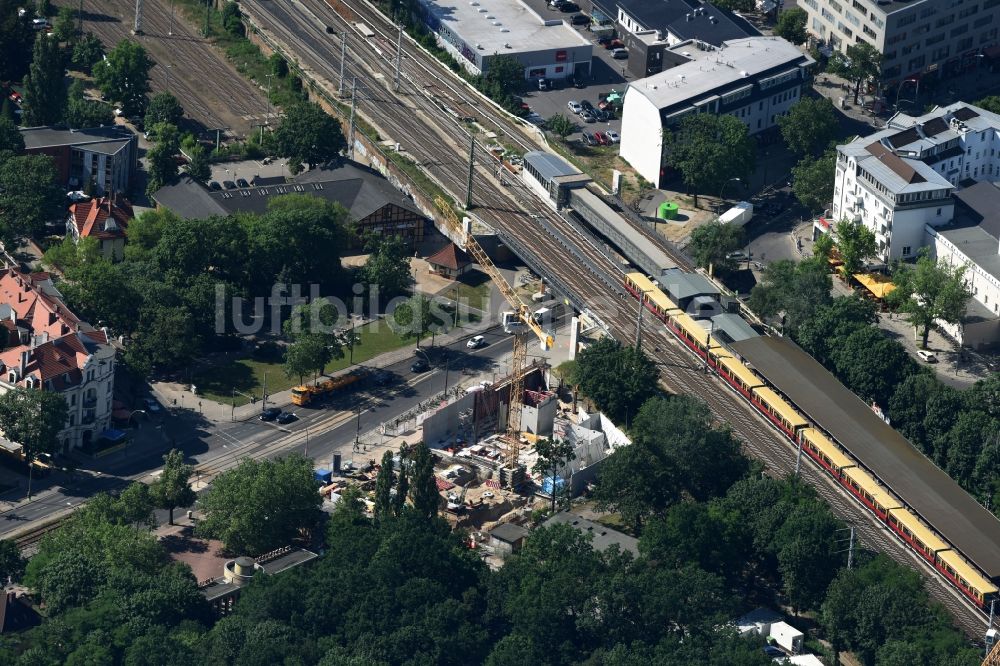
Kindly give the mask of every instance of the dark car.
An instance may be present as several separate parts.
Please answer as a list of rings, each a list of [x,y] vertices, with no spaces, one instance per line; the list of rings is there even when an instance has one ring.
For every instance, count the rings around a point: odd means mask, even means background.
[[[580,114],[580,118],[586,123],[593,123],[597,120],[596,116],[592,110],[583,109]]]
[[[568,13],[579,12],[580,8],[576,3],[572,2],[564,2],[559,6],[559,10],[564,13]]]
[[[590,17],[584,14],[576,14],[572,16],[570,21],[572,25],[588,25],[590,22]]]
[[[597,145],[592,134],[583,131],[581,140],[584,144],[588,146],[592,146]]]
[[[628,51],[624,48],[616,48],[611,51],[612,58],[617,59],[628,59]]]
[[[624,48],[624,44],[621,40],[616,38],[617,39],[612,39],[607,42],[602,42],[605,49],[610,50],[621,48]]]
[[[272,421],[276,419],[282,412],[282,410],[278,408],[265,408],[261,413],[258,418],[262,421]]]
[[[764,653],[769,657],[775,658],[776,657],[782,657],[786,656],[784,652],[780,649],[772,645],[768,645],[763,648]]]
[[[587,100],[583,100],[580,102],[580,106],[585,110],[589,111],[594,112],[594,106]]]
[[[606,122],[610,120],[611,116],[607,110],[599,110],[594,111],[596,117],[598,122]]]
[[[416,373],[423,372],[429,369],[429,364],[425,359],[421,358],[414,361],[411,366],[411,371]]]
[[[218,182],[214,181],[210,181],[209,186],[210,189],[214,191],[220,191],[222,188],[220,184]]]
[[[603,35],[597,38],[597,43],[600,45],[605,46],[608,44],[610,44],[613,39],[610,35]]]
[[[236,189],[237,188],[236,183],[230,180],[227,180],[223,182],[223,184],[224,188],[228,190]]]
[[[246,179],[242,178],[238,178],[237,180],[236,178],[236,184],[241,188],[246,188],[251,187],[249,183]]]
[[[294,413],[288,412],[281,412],[276,418],[277,423],[282,424],[288,424],[298,419]]]
[[[578,89],[582,89],[587,86],[587,82],[581,77],[574,80],[574,87]]]

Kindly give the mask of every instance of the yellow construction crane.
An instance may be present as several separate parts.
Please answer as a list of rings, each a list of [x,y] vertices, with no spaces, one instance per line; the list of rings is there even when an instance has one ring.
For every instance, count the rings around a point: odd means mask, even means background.
[[[993,646],[982,663],[982,666],[1000,666],[1000,641],[999,641],[993,645]]]
[[[521,437],[520,428],[524,389],[524,371],[527,355],[527,336],[529,331],[536,336],[545,350],[550,349],[554,341],[553,336],[544,331],[533,318],[531,310],[508,283],[476,240],[470,229],[464,228],[453,208],[446,200],[439,196],[435,199],[435,203],[456,237],[461,239],[464,248],[498,288],[513,310],[513,318],[524,325],[514,332],[514,337],[507,432],[507,447],[505,453],[506,470],[513,475],[507,479],[511,482],[516,481]]]

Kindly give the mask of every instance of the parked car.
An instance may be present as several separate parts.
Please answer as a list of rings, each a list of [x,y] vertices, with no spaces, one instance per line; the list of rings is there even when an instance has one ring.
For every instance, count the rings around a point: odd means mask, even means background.
[[[610,130],[605,132],[605,136],[611,143],[615,144],[620,143],[620,136],[617,131]]]
[[[568,109],[575,114],[579,114],[583,109],[579,102],[572,100],[567,103]]]
[[[237,189],[236,183],[230,180],[227,180],[223,182],[223,187],[227,190]]]
[[[283,412],[280,408],[273,407],[264,409],[259,416],[259,420],[264,421],[272,421],[276,419]]]
[[[585,110],[593,112],[595,110],[592,104],[587,100],[583,100],[580,102],[580,106]]]
[[[576,77],[573,84],[575,88],[579,89],[583,89],[587,86],[587,82],[585,81],[583,77]]]
[[[584,122],[589,123],[594,123],[597,119],[595,114],[591,111],[585,109],[580,112],[580,117]]]
[[[209,188],[214,191],[220,191],[222,188],[220,184],[218,182],[214,181],[210,181],[209,184]]]
[[[609,145],[610,143],[604,133],[600,132],[595,132],[594,137],[595,141],[600,145]]]
[[[935,354],[929,351],[921,349],[918,349],[916,352],[917,356],[924,361],[931,364],[937,363],[937,358]]]
[[[602,43],[605,49],[612,50],[620,48],[624,48],[624,43],[619,39],[615,38],[608,41],[609,42]]]
[[[585,132],[583,132],[581,136],[581,142],[588,146],[594,146],[595,142],[592,134]]]
[[[606,110],[600,109],[595,109],[594,113],[597,118],[598,122],[608,122],[611,118],[610,114]]]
[[[411,365],[411,371],[417,373],[423,372],[429,369],[429,365],[427,361],[423,358],[419,358],[414,361]]]
[[[469,339],[467,343],[467,348],[472,349],[476,349],[481,347],[486,344],[485,337],[482,335],[476,335]]]
[[[298,419],[294,413],[288,412],[281,412],[276,418],[277,423],[282,424],[288,424]]]
[[[538,89],[541,91],[545,91],[551,88],[550,82],[545,78],[538,78]]]
[[[162,408],[158,401],[154,398],[144,398],[144,405],[147,412],[154,413],[158,413],[162,411]]]
[[[572,25],[589,25],[591,21],[590,16],[583,14],[576,14],[571,17],[570,21]]]
[[[249,183],[246,179],[242,178],[237,178],[236,181],[237,186],[241,188],[246,188],[251,187]]]
[[[597,44],[607,47],[613,40],[612,36],[607,35],[603,35],[597,38]]]
[[[628,59],[628,51],[624,48],[614,48],[611,53],[612,58],[617,59]]]
[[[572,13],[580,11],[580,7],[576,3],[567,1],[563,3],[559,6],[559,10],[564,13]]]

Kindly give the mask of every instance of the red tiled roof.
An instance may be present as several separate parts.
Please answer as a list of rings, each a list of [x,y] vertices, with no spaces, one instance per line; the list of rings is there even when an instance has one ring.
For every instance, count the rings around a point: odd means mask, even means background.
[[[109,198],[105,197],[89,201],[75,203],[70,206],[70,212],[80,237],[92,237],[103,239],[123,238],[129,222],[133,216],[131,205],[126,202],[113,204]],[[105,226],[110,216],[118,228],[106,231]]]
[[[471,262],[465,252],[460,249],[453,243],[449,243],[426,260],[429,264],[455,270],[468,266]]]
[[[880,143],[876,141],[866,147],[867,151],[888,167],[899,176],[908,183],[913,183],[926,182],[926,179],[902,159]]]

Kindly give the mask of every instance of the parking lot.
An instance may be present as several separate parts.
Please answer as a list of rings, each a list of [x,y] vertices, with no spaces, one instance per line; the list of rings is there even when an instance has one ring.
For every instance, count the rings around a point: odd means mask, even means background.
[[[545,120],[556,114],[562,114],[577,122],[577,131],[570,135],[569,139],[579,139],[583,130],[591,133],[611,130],[620,133],[621,129],[620,116],[605,122],[587,123],[568,109],[567,103],[571,101],[581,102],[586,100],[596,107],[599,101],[598,94],[615,90],[623,94],[627,85],[626,61],[613,59],[610,51],[595,42],[597,37],[588,31],[587,26],[571,26],[592,43],[594,56],[592,60],[590,80],[583,89],[575,88],[572,82],[556,82],[556,88],[540,92],[535,85],[523,95],[525,102]],[[562,17],[568,25],[574,13],[564,13],[548,7],[546,0],[523,0],[543,18]]]

